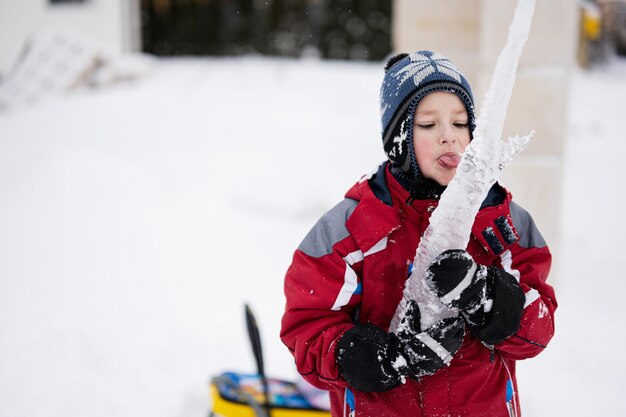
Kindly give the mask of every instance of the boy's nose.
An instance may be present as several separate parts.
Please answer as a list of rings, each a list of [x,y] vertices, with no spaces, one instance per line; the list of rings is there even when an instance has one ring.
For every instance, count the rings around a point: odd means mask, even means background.
[[[442,134],[440,140],[440,144],[454,143],[456,142],[456,138],[454,134],[451,129],[447,128],[442,132]]]

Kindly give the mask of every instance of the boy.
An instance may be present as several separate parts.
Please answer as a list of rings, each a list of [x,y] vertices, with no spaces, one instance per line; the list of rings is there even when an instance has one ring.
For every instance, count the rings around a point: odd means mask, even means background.
[[[428,286],[440,301],[459,314],[443,320],[422,332],[419,307],[413,304],[403,321],[409,324],[398,334],[388,333],[390,322],[400,300],[421,237],[440,196],[454,176],[462,153],[471,140],[475,122],[473,98],[469,82],[449,60],[429,50],[395,56],[387,64],[381,90],[382,142],[388,159],[371,177],[362,179],[347,192],[346,198],[322,217],[297,248],[285,279],[286,306],[280,337],[294,355],[298,371],[313,385],[330,391],[332,416],[520,416],[514,362],[540,354],[554,334],[553,315],[557,305],[552,287],[546,283],[551,261],[550,252],[529,214],[511,200],[511,195],[497,183],[492,187],[475,220],[467,249],[442,252],[428,269]]]

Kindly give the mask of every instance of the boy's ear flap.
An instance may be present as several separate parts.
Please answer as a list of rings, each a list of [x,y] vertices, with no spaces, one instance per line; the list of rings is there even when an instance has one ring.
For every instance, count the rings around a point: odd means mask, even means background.
[[[387,62],[384,68],[385,72],[387,71],[396,63],[409,55],[410,54],[405,53],[401,53],[390,57],[387,61]]]

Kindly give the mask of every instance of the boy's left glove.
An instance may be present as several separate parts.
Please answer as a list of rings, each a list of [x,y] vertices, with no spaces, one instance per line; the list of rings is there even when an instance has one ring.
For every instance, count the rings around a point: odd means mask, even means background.
[[[366,392],[380,392],[389,390],[401,384],[406,377],[416,378],[432,374],[450,363],[454,354],[460,349],[465,333],[463,320],[459,317],[452,317],[444,319],[425,330],[420,332],[420,313],[416,303],[412,300],[402,321],[402,330],[397,334],[387,332],[372,324],[358,324],[344,333],[337,342],[337,363],[342,376],[355,389]]]
[[[493,345],[500,343],[517,331],[521,318],[525,301],[525,295],[515,277],[506,272],[495,267],[476,264],[470,255],[465,250],[448,250],[441,253],[428,268],[427,283],[430,289],[436,294],[443,304],[461,313],[473,334],[486,344]]]

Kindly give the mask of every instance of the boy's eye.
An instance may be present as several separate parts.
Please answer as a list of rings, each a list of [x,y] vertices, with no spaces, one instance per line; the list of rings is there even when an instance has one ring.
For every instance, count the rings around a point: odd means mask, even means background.
[[[433,123],[416,123],[416,127],[417,126],[422,129],[428,129],[434,127],[435,124]]]
[[[470,125],[466,122],[467,123],[456,122],[458,123],[454,123],[453,125],[458,128],[468,128],[469,126]]]

